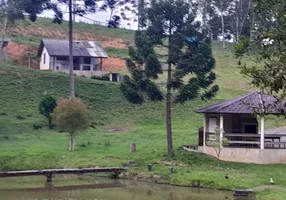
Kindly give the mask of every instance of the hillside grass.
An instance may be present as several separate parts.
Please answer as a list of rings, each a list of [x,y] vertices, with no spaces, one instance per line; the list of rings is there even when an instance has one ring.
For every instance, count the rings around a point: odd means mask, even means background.
[[[127,102],[122,95],[118,83],[113,83],[76,77],[76,95],[89,105],[92,115],[93,126],[86,131],[80,133],[77,137],[76,152],[68,153],[68,135],[57,130],[48,130],[46,119],[38,113],[38,103],[46,96],[52,96],[56,98],[68,95],[68,76],[56,73],[44,72],[6,65],[0,66],[0,170],[17,170],[55,168],[110,166],[125,166],[131,161],[135,161],[136,165],[129,170],[133,172],[148,175],[152,174],[161,175],[159,182],[189,186],[200,180],[201,186],[221,189],[250,188],[268,184],[271,176],[278,185],[286,186],[285,165],[259,165],[223,162],[218,166],[217,161],[205,155],[181,151],[184,144],[197,144],[197,129],[203,125],[202,116],[193,112],[198,108],[243,94],[253,90],[247,78],[242,76],[232,53],[232,46],[228,45],[226,49],[222,49],[220,43],[214,41],[213,48],[216,64],[217,83],[220,87],[219,93],[213,100],[206,102],[199,100],[173,106],[173,131],[175,155],[174,160],[168,160],[166,153],[165,113],[165,102],[157,103],[148,102],[142,105],[133,105]],[[283,125],[286,121],[271,117],[266,120],[266,126],[270,128]],[[269,199],[284,199],[282,192],[268,192]],[[129,153],[129,146],[134,141],[137,146],[137,153]],[[152,163],[154,169],[153,173],[147,172],[147,163]],[[171,175],[167,173],[169,164],[174,166],[175,172]],[[164,84],[164,74],[158,83]],[[34,126],[41,126],[41,129],[35,130]],[[229,174],[229,179],[224,178],[225,174]],[[262,200],[267,195],[261,195]]]
[[[107,47],[109,48],[105,48],[105,50],[109,57],[113,57],[124,58],[124,59],[129,58],[129,56],[128,49],[119,49],[113,48]]]
[[[68,22],[64,21],[60,24],[56,24],[52,22],[52,19],[46,18],[39,18],[35,22],[31,22],[27,20],[21,21],[17,21],[15,25],[8,29],[7,33],[7,37],[9,37],[14,41],[21,44],[35,45],[39,45],[42,38],[50,37],[59,39],[62,37],[68,38]],[[95,24],[79,23],[73,23],[74,34],[89,33],[88,37],[89,36],[93,36],[99,39],[102,38],[108,38],[112,39],[113,38],[122,39],[126,45],[131,45],[134,41],[134,31],[126,29],[119,28],[115,29],[111,29],[105,26]],[[25,29],[26,34],[20,31],[23,29]],[[88,38],[85,39],[88,40]]]

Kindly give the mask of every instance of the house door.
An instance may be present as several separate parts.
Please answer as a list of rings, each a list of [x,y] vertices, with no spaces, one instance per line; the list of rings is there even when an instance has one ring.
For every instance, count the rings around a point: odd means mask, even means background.
[[[209,125],[208,123],[209,132],[214,133],[215,133],[217,125],[217,118],[209,118]]]
[[[80,70],[79,58],[78,57],[74,57],[73,60],[74,70]]]
[[[114,73],[112,75],[112,82],[117,82],[118,80],[118,74]]]

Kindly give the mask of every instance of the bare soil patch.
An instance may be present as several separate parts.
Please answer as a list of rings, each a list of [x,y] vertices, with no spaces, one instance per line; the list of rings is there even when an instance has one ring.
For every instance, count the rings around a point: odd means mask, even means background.
[[[11,57],[18,59],[24,55],[26,51],[28,51],[30,48],[30,46],[25,44],[19,44],[15,42],[9,42],[7,48],[6,46],[4,52],[5,52]]]
[[[122,132],[128,132],[130,129],[122,127],[111,127],[103,129],[105,130],[105,132],[117,133]]]
[[[21,44],[14,42],[9,42],[7,47],[4,48],[4,54],[8,56],[8,59],[13,63],[18,65],[27,67],[29,66],[29,62],[28,53],[31,55],[32,55],[30,62],[31,62],[31,68],[38,69],[39,67],[39,58],[36,57],[37,55],[38,48],[34,46],[30,46],[26,44]]]
[[[125,71],[127,70],[126,63],[125,59],[119,58],[107,58],[109,59],[104,59],[103,62],[103,70],[105,71],[109,71],[116,72]]]

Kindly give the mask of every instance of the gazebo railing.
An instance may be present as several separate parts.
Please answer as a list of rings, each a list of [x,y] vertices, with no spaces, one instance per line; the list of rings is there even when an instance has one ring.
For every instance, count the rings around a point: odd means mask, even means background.
[[[224,147],[237,148],[235,147],[255,148],[260,148],[260,134],[240,133],[225,133],[224,132],[223,137],[227,139],[224,143]],[[281,140],[284,136],[286,139],[286,135],[278,134],[265,134],[264,147],[267,149],[286,149],[286,142],[281,141]],[[217,137],[215,133],[206,132],[206,145],[208,146],[209,143],[217,140]]]

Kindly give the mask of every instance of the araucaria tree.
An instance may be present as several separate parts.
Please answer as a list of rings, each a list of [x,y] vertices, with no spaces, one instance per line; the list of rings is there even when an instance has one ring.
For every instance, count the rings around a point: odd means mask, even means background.
[[[87,107],[80,99],[76,98],[63,98],[59,100],[58,99],[57,105],[54,111],[54,121],[58,128],[62,131],[68,132],[70,135],[69,151],[73,152],[75,147],[75,137],[78,132],[87,129],[89,126],[89,115]]]
[[[172,127],[172,120],[171,109],[173,103],[180,103],[200,97],[205,100],[213,97],[218,90],[218,86],[213,84],[216,78],[215,74],[212,71],[215,65],[215,61],[212,55],[210,40],[206,36],[199,32],[200,24],[194,21],[195,15],[191,10],[195,10],[194,8],[190,9],[189,4],[182,0],[153,0],[148,8],[144,8],[143,17],[140,26],[142,27],[141,31],[136,32],[135,41],[135,47],[129,48],[130,59],[127,60],[127,65],[131,76],[125,76],[121,85],[121,89],[125,97],[132,103],[141,104],[146,100],[159,101],[166,99],[166,116],[167,138],[168,156],[173,157]],[[166,90],[159,87],[154,81],[165,71],[167,76],[166,85]],[[187,77],[189,81],[185,81]]]

